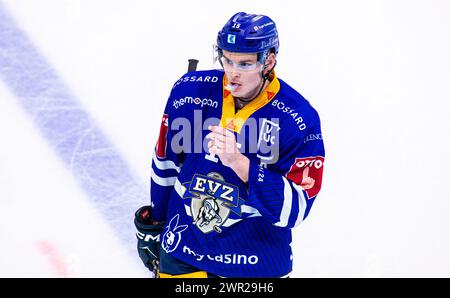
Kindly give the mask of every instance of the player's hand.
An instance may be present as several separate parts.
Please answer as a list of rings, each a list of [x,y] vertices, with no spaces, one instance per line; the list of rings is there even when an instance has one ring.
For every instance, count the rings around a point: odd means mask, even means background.
[[[210,153],[217,155],[220,159],[223,165],[230,167],[237,175],[243,182],[248,182],[249,169],[250,161],[246,156],[240,153],[234,134],[229,130],[219,126],[211,126],[207,127],[212,131],[206,136],[211,140],[208,142],[208,146]]]
[[[240,152],[238,148],[234,134],[229,130],[219,126],[209,126],[208,129],[212,131],[205,137],[211,140],[208,143],[209,151],[219,157],[223,165],[230,167],[236,162],[242,159],[243,156]]]
[[[161,248],[160,243],[160,235],[162,231],[164,226],[164,222],[153,222],[151,215],[151,206],[143,206],[136,211],[134,221],[137,231],[136,235],[138,240],[137,244],[137,248],[139,256],[144,264],[148,269],[154,273],[155,277],[159,276],[158,275],[159,265],[159,253]]]

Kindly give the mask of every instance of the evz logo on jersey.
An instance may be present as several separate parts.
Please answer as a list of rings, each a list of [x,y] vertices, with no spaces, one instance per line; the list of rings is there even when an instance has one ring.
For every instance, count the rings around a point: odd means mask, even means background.
[[[228,218],[231,211],[241,217],[241,206],[244,202],[239,196],[239,190],[237,186],[225,182],[224,178],[218,173],[212,172],[205,176],[199,174],[195,174],[187,189],[191,195],[183,198],[191,197],[191,214],[193,218],[193,223],[204,233],[215,231],[220,234],[222,231],[221,227]]]
[[[162,119],[158,141],[156,147],[156,154],[158,158],[163,159],[166,157],[167,138],[168,128],[168,115],[164,114]]]

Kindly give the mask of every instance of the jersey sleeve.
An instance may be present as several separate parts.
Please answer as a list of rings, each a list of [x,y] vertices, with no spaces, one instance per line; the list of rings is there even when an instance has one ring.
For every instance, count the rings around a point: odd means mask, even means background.
[[[266,167],[253,160],[250,161],[248,188],[248,200],[247,204],[257,209],[261,215],[275,225],[281,227],[292,228],[300,224],[307,216],[321,188],[325,153],[318,114],[316,114],[306,133],[300,133],[292,135],[280,145],[280,152],[279,159],[275,165]]]
[[[161,122],[158,140],[157,141],[153,155],[151,169],[151,177],[150,200],[153,211],[152,215],[154,220],[161,221],[166,219],[168,201],[173,190],[178,174],[180,173],[183,161],[184,155],[171,145],[172,143],[173,133],[170,128],[172,119],[174,115],[171,111],[169,103],[171,101],[169,97]]]

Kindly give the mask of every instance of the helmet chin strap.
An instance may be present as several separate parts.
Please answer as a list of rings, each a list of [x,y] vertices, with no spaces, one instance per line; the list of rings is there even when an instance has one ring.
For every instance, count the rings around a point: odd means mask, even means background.
[[[265,66],[261,72],[261,81],[262,83],[260,88],[258,92],[255,96],[250,99],[245,99],[240,97],[238,98],[237,99],[242,102],[247,103],[251,102],[253,100],[257,97],[258,97],[262,90],[263,90],[264,86],[270,75],[274,69],[277,63],[276,59],[274,65],[271,69],[267,74],[264,74]]]

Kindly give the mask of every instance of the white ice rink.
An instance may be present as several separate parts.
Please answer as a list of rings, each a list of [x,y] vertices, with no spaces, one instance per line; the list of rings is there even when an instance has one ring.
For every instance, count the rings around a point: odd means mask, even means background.
[[[211,68],[212,48],[217,32],[231,15],[239,11],[268,14],[277,24],[280,35],[280,49],[277,74],[304,95],[320,113],[327,155],[322,189],[306,221],[294,230],[294,277],[450,277],[450,119],[450,2],[446,0],[234,1],[59,0],[0,0],[0,277],[149,277],[135,251],[133,211],[148,200],[151,159],[165,102],[173,83],[185,72],[188,58],[199,58],[199,69]]]

